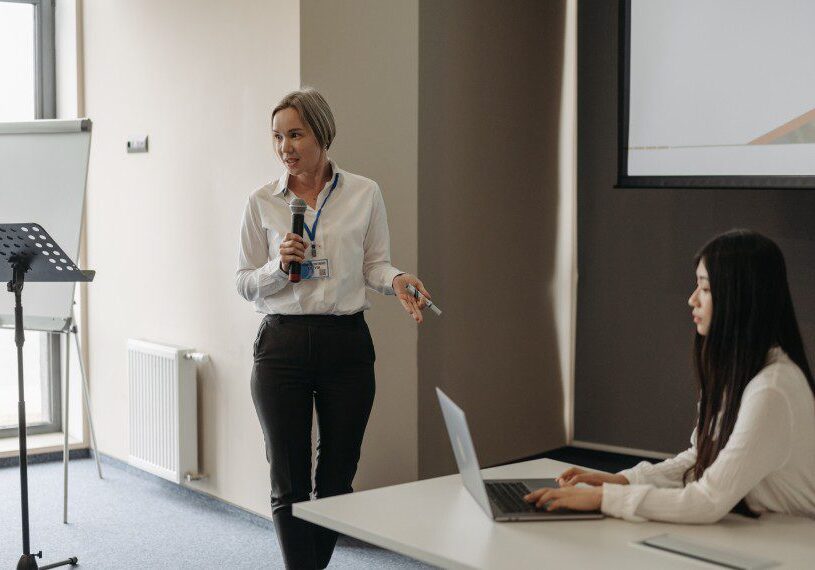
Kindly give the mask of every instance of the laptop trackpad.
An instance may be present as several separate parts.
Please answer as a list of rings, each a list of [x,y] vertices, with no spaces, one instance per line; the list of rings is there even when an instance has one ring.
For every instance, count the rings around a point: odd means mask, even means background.
[[[532,491],[543,488],[559,488],[559,484],[557,483],[556,479],[550,478],[545,479],[521,479],[520,481],[528,487]]]

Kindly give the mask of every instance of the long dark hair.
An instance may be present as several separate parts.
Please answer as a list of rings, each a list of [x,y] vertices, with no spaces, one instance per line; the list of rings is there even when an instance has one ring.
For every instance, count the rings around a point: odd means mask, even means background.
[[[707,335],[695,334],[694,363],[699,386],[699,409],[697,423],[697,461],[685,474],[686,482],[691,475],[698,481],[727,443],[735,425],[743,393],[748,383],[767,363],[768,352],[774,347],[779,346],[803,372],[815,396],[815,386],[798,326],[788,285],[784,257],[779,247],[767,237],[749,230],[732,230],[714,238],[701,249],[694,259],[694,271],[702,261],[708,273],[712,300],[712,317]],[[735,510],[750,515],[746,503],[742,500]]]

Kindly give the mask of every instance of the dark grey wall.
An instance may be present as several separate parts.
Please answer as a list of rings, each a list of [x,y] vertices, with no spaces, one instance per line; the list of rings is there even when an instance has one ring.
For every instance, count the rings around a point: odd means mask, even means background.
[[[695,285],[691,257],[713,235],[737,226],[758,230],[776,241],[785,253],[792,293],[809,356],[813,362],[815,343],[815,191],[743,190],[615,190],[617,146],[617,2],[580,1],[578,11],[578,266],[579,270],[575,391],[575,436],[577,440],[664,452],[675,452],[686,447],[695,417],[695,386],[691,366],[692,324],[687,299]]]
[[[446,313],[440,320],[428,312],[419,337],[419,476],[426,477],[454,472],[455,464],[436,399],[434,387],[441,386],[467,413],[481,462],[484,466],[522,457],[564,444],[563,394],[550,287],[553,278],[558,201],[558,135],[563,54],[564,1],[434,0],[420,2],[419,29],[419,273]]]

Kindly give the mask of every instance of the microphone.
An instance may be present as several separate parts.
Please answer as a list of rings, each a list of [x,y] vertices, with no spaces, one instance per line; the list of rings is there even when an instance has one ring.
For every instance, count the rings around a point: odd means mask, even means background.
[[[292,233],[296,234],[302,237],[304,226],[304,216],[307,206],[306,202],[299,198],[295,198],[290,204],[290,208],[292,215]],[[297,262],[291,262],[289,266],[289,281],[293,283],[298,283],[301,279],[301,264]]]

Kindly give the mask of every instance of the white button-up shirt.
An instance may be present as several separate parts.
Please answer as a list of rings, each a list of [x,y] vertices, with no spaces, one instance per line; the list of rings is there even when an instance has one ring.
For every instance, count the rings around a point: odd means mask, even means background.
[[[401,271],[391,266],[389,233],[384,202],[379,186],[372,180],[341,170],[331,161],[332,177],[317,197],[317,208],[324,204],[335,176],[339,175],[337,184],[321,213],[314,240],[317,245],[316,259],[329,259],[330,278],[305,280],[295,284],[289,282],[287,274],[281,271],[279,247],[286,233],[291,232],[291,212],[288,204],[296,197],[287,189],[288,173],[251,194],[245,210],[241,227],[236,285],[241,296],[254,303],[258,312],[269,314],[351,314],[369,308],[365,286],[384,294],[393,294],[392,281]],[[318,212],[309,206],[304,215],[304,221],[311,229]],[[313,258],[308,236],[304,235],[306,246],[306,261]]]
[[[683,475],[696,461],[696,431],[691,438],[692,447],[673,458],[657,464],[643,462],[632,468],[619,472],[629,480],[630,485],[603,484],[602,512],[631,521],[653,520],[681,523],[712,523],[723,517],[743,498],[754,512],[768,511],[815,517],[815,405],[812,392],[802,371],[781,349],[776,347],[770,351],[768,363],[748,384],[744,391],[733,432],[714,462],[706,469],[700,480],[683,484]]]

